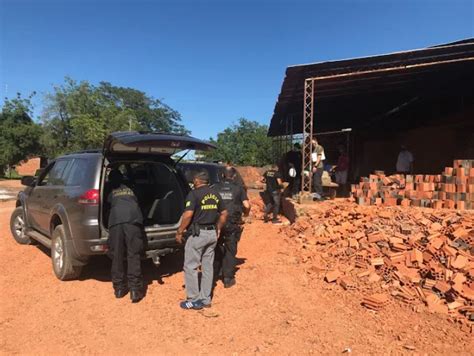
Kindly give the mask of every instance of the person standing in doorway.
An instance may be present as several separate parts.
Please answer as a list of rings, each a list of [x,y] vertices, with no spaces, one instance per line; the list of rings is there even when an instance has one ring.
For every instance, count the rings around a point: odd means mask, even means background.
[[[182,309],[200,309],[211,306],[211,294],[213,282],[213,268],[215,249],[217,242],[219,232],[225,224],[227,216],[227,212],[222,198],[217,191],[209,186],[209,174],[205,171],[196,173],[193,179],[194,188],[186,198],[185,209],[181,218],[181,223],[176,234],[176,241],[181,244],[185,242],[184,271],[186,293],[187,299],[179,304]],[[198,269],[201,265],[202,279],[199,287]],[[184,241],[184,233],[186,229],[188,230],[187,239]]]
[[[397,160],[396,167],[397,173],[402,174],[412,174],[413,172],[413,168],[414,158],[413,154],[409,151],[405,145],[401,145],[401,150],[399,153]]]
[[[313,175],[312,178],[313,184],[313,188],[315,195],[316,200],[323,200],[323,191],[322,178],[324,167],[323,161],[325,160],[324,148],[318,142],[316,138],[313,138],[312,142],[313,146],[312,161],[312,171]]]
[[[343,194],[346,194],[346,189],[348,173],[349,165],[349,158],[344,146],[340,145],[338,148],[339,154],[338,160],[335,169],[335,179],[337,184],[342,188]]]
[[[265,203],[264,221],[267,222],[269,221],[269,216],[270,212],[274,212],[273,213],[272,223],[277,224],[281,223],[278,216],[280,209],[281,198],[282,180],[282,176],[278,169],[277,165],[273,164],[270,170],[268,170],[264,173],[262,181],[266,184],[266,188],[265,192],[267,199]]]

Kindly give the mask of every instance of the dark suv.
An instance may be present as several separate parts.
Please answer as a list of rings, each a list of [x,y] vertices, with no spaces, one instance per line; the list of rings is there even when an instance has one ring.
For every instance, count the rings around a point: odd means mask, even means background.
[[[159,256],[173,252],[180,247],[175,243],[175,235],[184,206],[184,201],[189,187],[181,173],[176,170],[172,155],[183,150],[208,150],[216,147],[208,143],[188,136],[156,133],[119,132],[111,134],[106,140],[103,150],[82,151],[61,156],[49,164],[38,177],[23,177],[22,182],[27,188],[19,193],[15,209],[11,217],[11,231],[16,241],[21,244],[29,244],[36,240],[50,249],[54,273],[61,280],[76,279],[91,255],[104,254],[107,250],[107,222],[109,206],[106,198],[110,190],[107,180],[107,172],[113,168],[119,169],[124,175],[126,182],[136,193],[144,218],[144,228],[147,239],[146,256],[152,258],[155,264],[159,264]]]

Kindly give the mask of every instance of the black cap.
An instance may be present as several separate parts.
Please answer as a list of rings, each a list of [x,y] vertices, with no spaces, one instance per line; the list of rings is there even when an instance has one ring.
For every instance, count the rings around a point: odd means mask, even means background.
[[[209,180],[209,176],[208,172],[203,170],[198,172],[194,175],[194,179],[197,179],[204,182],[208,183],[210,179]]]

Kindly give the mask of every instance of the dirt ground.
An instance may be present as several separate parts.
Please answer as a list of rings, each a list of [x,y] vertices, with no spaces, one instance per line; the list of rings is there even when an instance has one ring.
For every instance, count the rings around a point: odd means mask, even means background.
[[[279,234],[279,228],[254,220],[246,226],[239,249],[240,264],[235,288],[224,289],[220,283],[216,289],[212,308],[201,311],[182,311],[177,304],[184,296],[181,256],[171,255],[164,258],[160,267],[156,268],[148,261],[144,263],[145,277],[148,283],[147,297],[138,304],[131,304],[128,298],[116,300],[113,296],[109,273],[110,263],[106,257],[97,258],[85,269],[80,281],[61,282],[53,275],[50,258],[46,250],[37,246],[23,246],[16,244],[9,232],[9,218],[15,202],[2,202],[0,207],[0,287],[2,295],[0,303],[0,354],[225,354],[236,355],[259,354],[339,354],[349,350],[353,354],[473,354],[474,346],[472,336],[461,331],[444,316],[412,311],[410,307],[395,303],[380,312],[371,312],[360,305],[360,296],[357,291],[345,292],[338,286],[308,275],[296,257],[297,252]]]
[[[12,179],[11,180],[7,179],[0,179],[0,188],[19,190],[23,187],[22,186],[20,182],[20,180]]]
[[[23,189],[23,186],[21,185],[19,180],[4,180],[0,179],[0,202],[9,201],[7,200],[15,199],[19,191]]]

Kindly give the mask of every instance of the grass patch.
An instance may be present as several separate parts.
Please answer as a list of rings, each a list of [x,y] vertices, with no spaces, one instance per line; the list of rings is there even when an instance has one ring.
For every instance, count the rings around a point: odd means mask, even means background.
[[[22,178],[22,176],[18,174],[15,170],[9,170],[11,171],[5,174],[0,175],[0,179],[5,180],[17,180]]]

